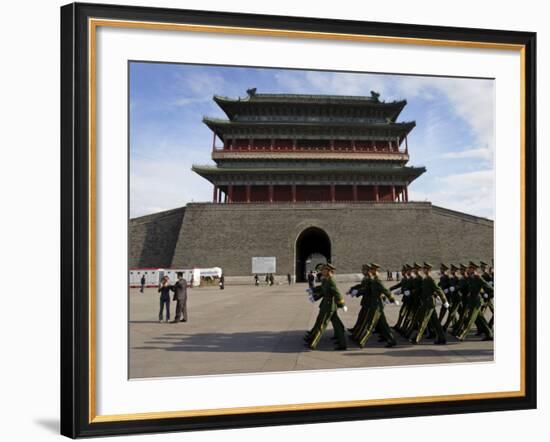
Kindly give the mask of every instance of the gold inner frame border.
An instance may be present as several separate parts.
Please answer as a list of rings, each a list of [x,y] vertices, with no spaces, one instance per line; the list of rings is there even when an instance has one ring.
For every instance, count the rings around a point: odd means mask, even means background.
[[[521,397],[525,396],[525,262],[525,173],[526,123],[525,119],[526,103],[525,54],[526,50],[525,45],[483,42],[384,36],[258,28],[151,22],[89,18],[88,23],[88,43],[89,143],[89,229],[88,233],[89,247],[89,368],[89,423],[93,423],[226,415],[291,411],[318,410],[324,409],[406,404],[451,401],[476,400]],[[520,276],[521,280],[520,301],[520,389],[516,391],[479,393],[379,399],[241,407],[104,415],[97,415],[96,410],[96,295],[95,277],[96,271],[96,191],[96,36],[98,27],[109,27],[245,35],[350,41],[378,43],[400,44],[506,50],[519,52],[520,58],[520,205],[521,212],[520,237]]]

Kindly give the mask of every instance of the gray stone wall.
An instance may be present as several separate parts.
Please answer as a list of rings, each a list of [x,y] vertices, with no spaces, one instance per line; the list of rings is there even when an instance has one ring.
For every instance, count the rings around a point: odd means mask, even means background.
[[[162,268],[171,266],[175,248],[178,241],[181,226],[185,211],[185,207],[180,208],[159,213],[131,219],[129,223],[129,268]]]
[[[331,240],[332,252],[332,261],[340,274],[356,274],[364,262],[375,261],[385,269],[398,270],[403,263],[426,260],[437,266],[440,262],[461,262],[481,259],[489,262],[493,257],[493,221],[433,206],[429,203],[366,203],[229,204],[193,203],[187,205],[171,263],[171,267],[222,267],[227,277],[250,275],[252,256],[275,256],[277,260],[277,273],[284,276],[287,272],[294,274],[296,241],[301,232],[308,227],[317,227],[324,230]],[[154,252],[145,252],[143,256],[150,256]]]

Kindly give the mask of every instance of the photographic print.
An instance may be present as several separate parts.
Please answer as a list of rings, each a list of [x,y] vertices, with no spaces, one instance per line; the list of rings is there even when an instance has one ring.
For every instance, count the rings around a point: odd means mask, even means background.
[[[61,432],[71,437],[232,428],[536,408],[536,34],[527,32],[103,5],[71,4],[61,9],[61,169],[62,217],[61,242]],[[496,283],[495,271],[510,269],[506,284]]]
[[[494,79],[330,71],[128,61],[129,168],[128,290],[129,316],[129,379],[444,364],[492,363],[497,329],[494,265],[495,178],[494,151],[495,98]]]

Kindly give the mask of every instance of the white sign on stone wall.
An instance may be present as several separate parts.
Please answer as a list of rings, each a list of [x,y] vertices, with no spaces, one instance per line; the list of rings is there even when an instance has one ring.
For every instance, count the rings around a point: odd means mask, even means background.
[[[252,274],[264,274],[271,273],[276,274],[276,257],[252,257]]]

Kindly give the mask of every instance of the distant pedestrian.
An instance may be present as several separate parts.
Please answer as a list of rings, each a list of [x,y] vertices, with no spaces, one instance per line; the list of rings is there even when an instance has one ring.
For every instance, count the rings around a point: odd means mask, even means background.
[[[163,311],[166,307],[166,318],[165,322],[168,322],[170,319],[170,292],[171,288],[169,284],[169,276],[164,276],[161,281],[158,288],[158,292],[160,293],[160,303],[159,318],[159,322],[163,322]]]
[[[177,276],[178,280],[171,288],[174,293],[173,300],[177,301],[175,314],[175,318],[171,323],[183,322],[187,322],[188,318],[187,305],[187,281],[183,276],[183,272],[177,272]]]
[[[141,287],[140,290],[141,293],[144,293],[144,289],[146,281],[145,275],[142,275],[140,282]]]
[[[259,286],[259,278],[257,274],[255,274],[254,278],[255,286]]]
[[[221,276],[220,275],[220,279],[219,286],[222,291],[224,288],[225,278],[223,272]]]
[[[274,285],[275,281],[273,274],[270,274],[269,279],[270,286]]]
[[[292,279],[291,275],[290,274],[289,272],[287,275],[288,286],[289,285],[291,285]]]
[[[270,281],[269,274],[266,274],[265,279],[266,285],[268,285],[269,287]]]

